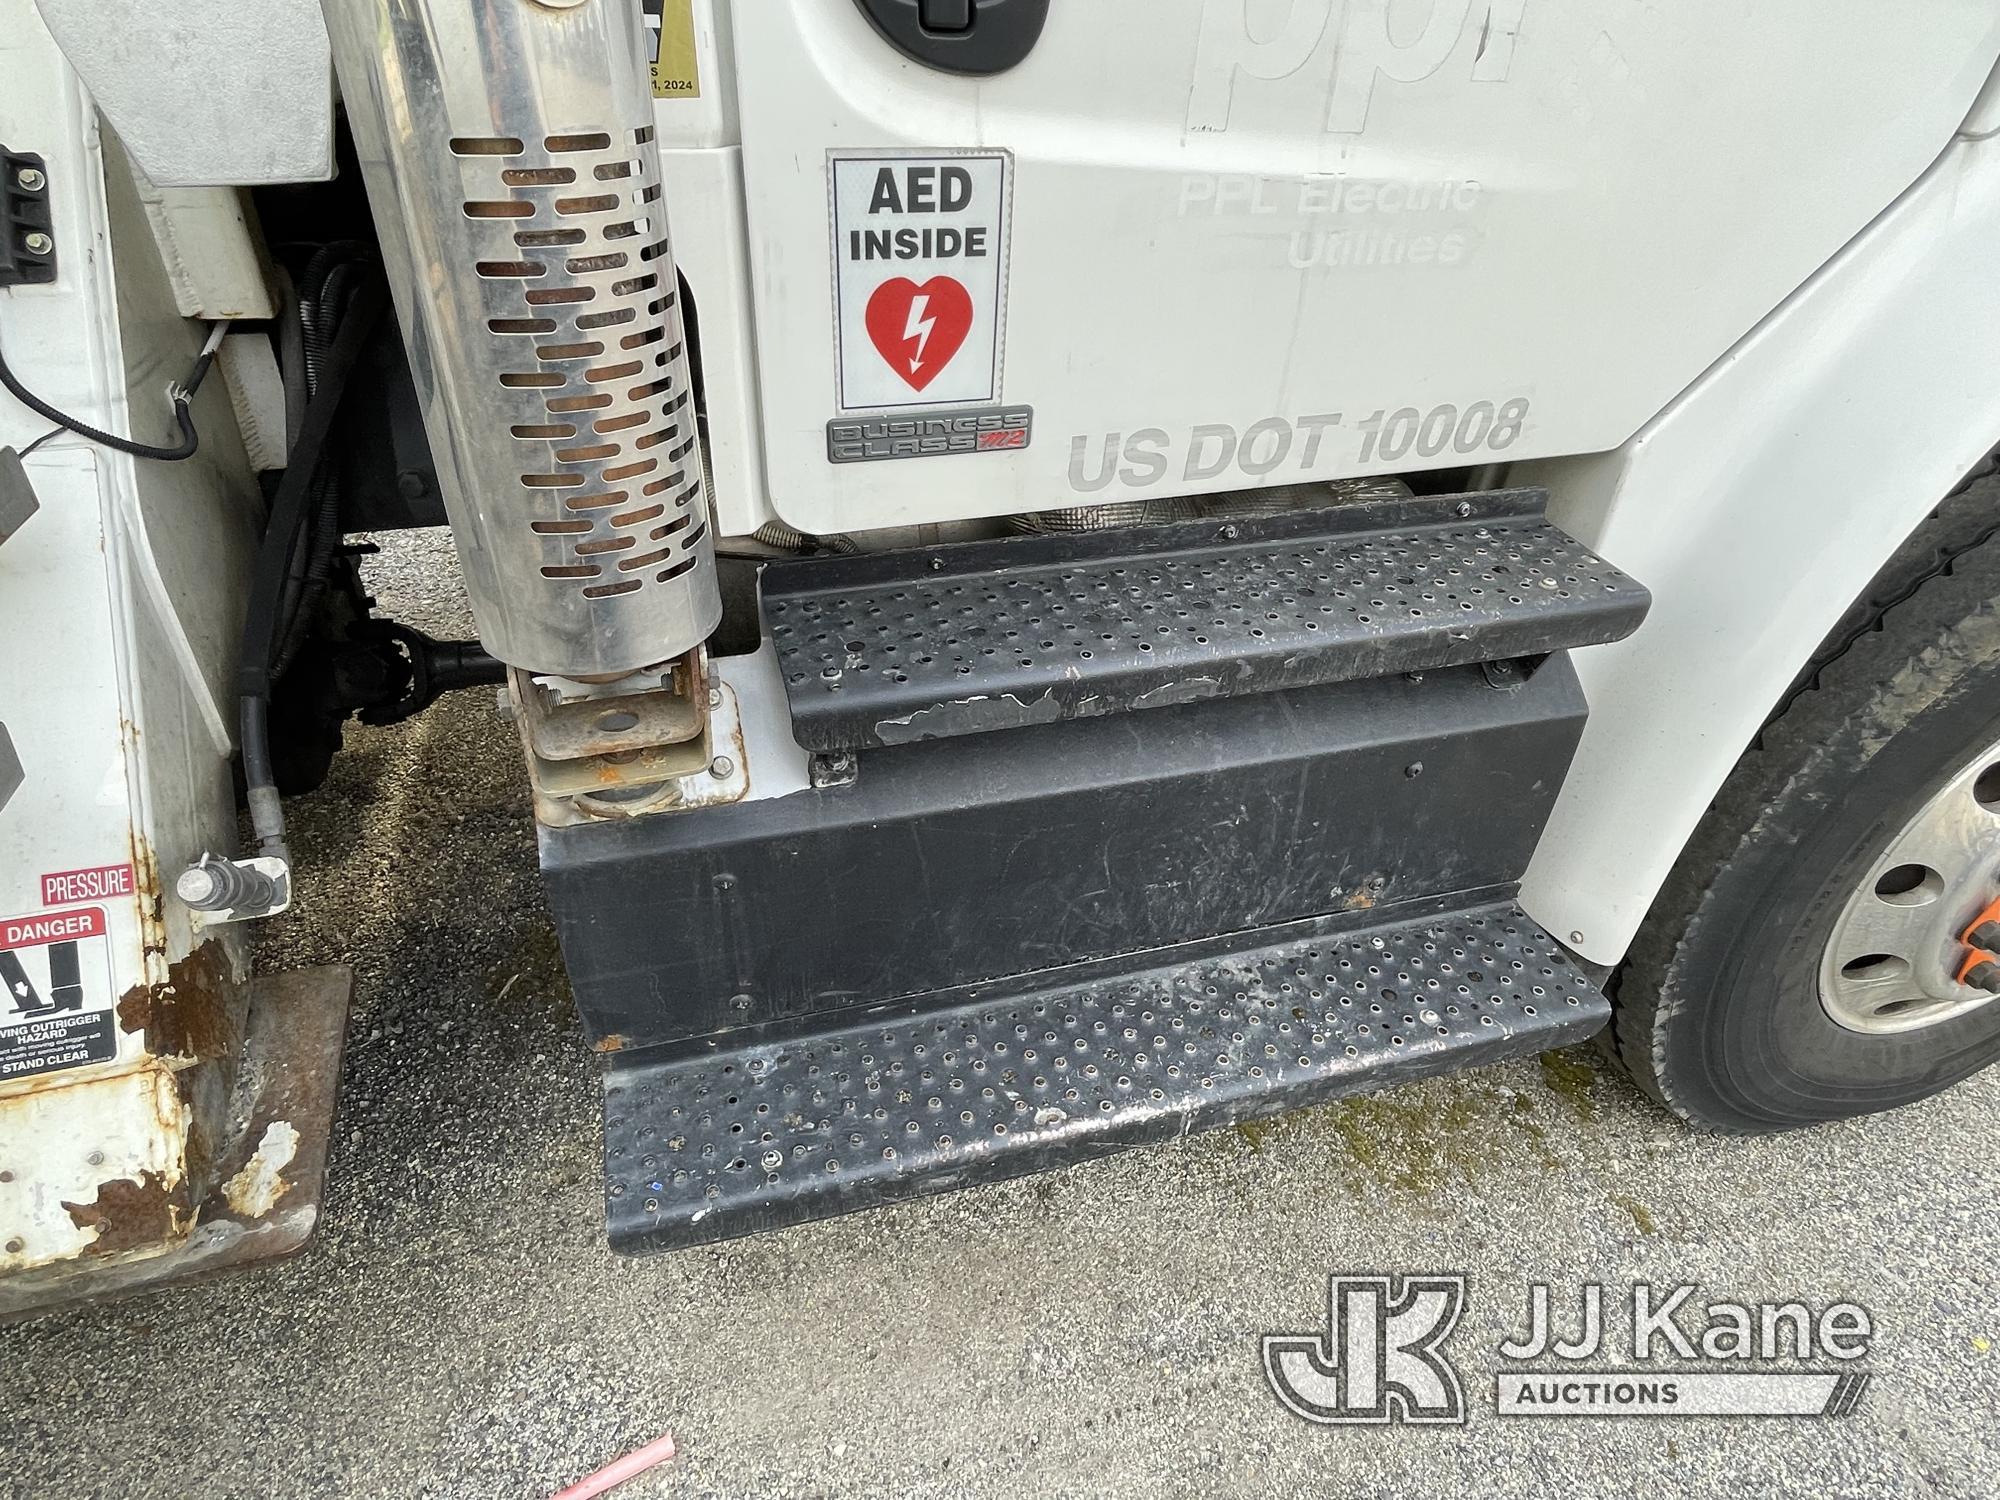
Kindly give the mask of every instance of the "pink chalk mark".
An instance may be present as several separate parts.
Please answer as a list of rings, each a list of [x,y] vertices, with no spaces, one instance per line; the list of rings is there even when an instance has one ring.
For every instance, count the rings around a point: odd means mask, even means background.
[[[668,1434],[632,1452],[557,1493],[551,1500],[585,1500],[605,1494],[642,1473],[676,1457],[677,1452],[672,1434]]]

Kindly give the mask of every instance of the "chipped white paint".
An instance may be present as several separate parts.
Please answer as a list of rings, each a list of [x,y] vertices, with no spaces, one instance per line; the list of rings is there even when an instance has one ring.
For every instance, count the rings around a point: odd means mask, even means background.
[[[292,1185],[279,1174],[296,1156],[300,1140],[299,1133],[289,1121],[275,1121],[267,1127],[254,1153],[240,1170],[224,1184],[223,1195],[232,1211],[247,1218],[261,1218],[268,1214]]]
[[[102,1183],[156,1181],[169,1192],[181,1182],[188,1112],[168,1067],[154,1061],[141,1069],[60,1087],[35,1089],[6,1101],[0,1131],[0,1276],[58,1263],[80,1255],[99,1237],[97,1227],[81,1227],[65,1204],[96,1204]]]

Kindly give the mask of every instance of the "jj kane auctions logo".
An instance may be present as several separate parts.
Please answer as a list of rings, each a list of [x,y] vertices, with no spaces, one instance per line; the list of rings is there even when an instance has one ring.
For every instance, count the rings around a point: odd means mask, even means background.
[[[1495,1407],[1500,1416],[1740,1415],[1843,1416],[1857,1408],[1870,1376],[1850,1365],[1866,1355],[1875,1330],[1869,1312],[1852,1302],[1835,1302],[1816,1312],[1803,1302],[1697,1304],[1695,1285],[1633,1285],[1618,1315],[1608,1316],[1606,1290],[1594,1282],[1581,1287],[1573,1324],[1558,1329],[1551,1287],[1535,1282],[1528,1287],[1525,1332],[1496,1346]],[[1329,1276],[1327,1326],[1323,1332],[1265,1335],[1261,1342],[1263,1373],[1286,1409],[1314,1424],[1465,1424],[1468,1412],[1460,1372],[1446,1348],[1466,1307],[1466,1279],[1459,1275],[1359,1275]],[[1609,1333],[1629,1330],[1625,1363],[1587,1367],[1616,1358]]]

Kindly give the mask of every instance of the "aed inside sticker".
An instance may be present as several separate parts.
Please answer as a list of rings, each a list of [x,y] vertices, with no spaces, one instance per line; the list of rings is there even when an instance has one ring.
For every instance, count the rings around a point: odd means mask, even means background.
[[[999,399],[1006,305],[1011,158],[1004,152],[835,156],[830,160],[840,411],[995,402]]]
[[[116,1052],[110,958],[105,911],[100,907],[74,907],[64,910],[0,919],[0,1048],[0,1081],[111,1060]]]

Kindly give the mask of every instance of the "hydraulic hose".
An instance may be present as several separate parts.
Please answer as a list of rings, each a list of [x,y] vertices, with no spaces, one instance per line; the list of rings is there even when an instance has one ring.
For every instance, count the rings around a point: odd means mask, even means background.
[[[357,294],[324,360],[271,505],[268,522],[255,566],[243,630],[238,674],[240,746],[249,807],[259,854],[290,861],[271,756],[268,713],[285,587],[326,444],[352,372],[386,304],[386,288],[372,279]]]

